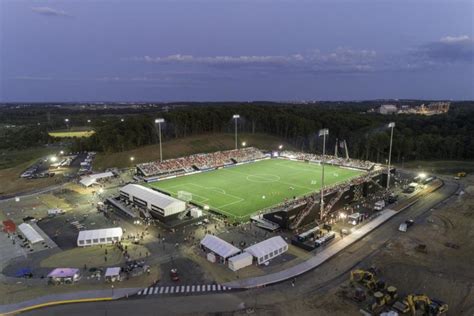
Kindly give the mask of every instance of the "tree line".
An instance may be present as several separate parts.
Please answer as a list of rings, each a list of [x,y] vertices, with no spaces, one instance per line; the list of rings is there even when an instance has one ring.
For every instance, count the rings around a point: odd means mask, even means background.
[[[322,149],[322,140],[318,135],[318,129],[329,128],[326,151],[333,154],[337,140],[347,140],[350,157],[384,163],[388,155],[390,132],[387,126],[390,121],[396,122],[393,141],[393,161],[398,162],[412,160],[449,159],[472,159],[474,155],[474,103],[455,103],[447,114],[431,116],[409,115],[396,115],[386,116],[365,111],[375,103],[339,104],[332,103],[322,104],[231,103],[225,104],[198,104],[175,108],[167,112],[146,111],[146,113],[121,111],[119,115],[106,111],[93,121],[91,128],[96,132],[92,137],[71,140],[72,151],[92,150],[107,152],[123,151],[145,145],[157,143],[158,128],[154,121],[155,117],[163,117],[167,123],[162,125],[163,141],[172,139],[207,133],[234,133],[234,122],[232,118],[233,114],[239,114],[238,127],[239,132],[252,133],[266,133],[280,137],[303,151],[320,153]],[[28,127],[17,129],[9,135],[1,137],[8,140],[0,147],[21,146],[55,141],[47,137],[47,130],[65,124],[53,118],[54,124],[32,125]],[[76,120],[85,121],[86,116],[82,111],[71,114]]]

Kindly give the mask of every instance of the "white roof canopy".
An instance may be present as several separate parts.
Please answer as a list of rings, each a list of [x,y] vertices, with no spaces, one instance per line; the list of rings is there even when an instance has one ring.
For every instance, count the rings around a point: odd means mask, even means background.
[[[102,173],[94,174],[83,177],[80,181],[81,184],[87,187],[95,183],[96,183],[97,180],[105,178],[113,177],[115,175],[111,172],[106,172]]]
[[[229,243],[215,236],[207,234],[201,241],[201,245],[205,247],[213,252],[223,258],[227,258],[236,254],[240,252],[241,250]]]
[[[245,249],[245,251],[251,254],[255,257],[259,258],[272,253],[275,251],[288,246],[288,245],[285,241],[281,236],[276,236],[271,238],[270,238],[261,242],[251,246]]]
[[[120,275],[121,269],[120,267],[109,267],[111,268],[107,268],[105,273],[105,277],[111,277]]]
[[[122,237],[123,233],[122,228],[120,227],[113,227],[115,228],[110,228],[91,230],[86,230],[80,231],[78,237],[78,241],[81,240],[88,240],[106,238],[118,237]]]
[[[28,239],[30,243],[34,244],[45,240],[43,238],[30,224],[24,223],[23,223],[19,225],[18,228],[24,236]]]
[[[172,204],[177,203],[182,204],[186,204],[182,201],[174,198],[165,194],[159,192],[147,187],[135,184],[129,184],[124,186],[120,191],[131,195],[163,209]]]

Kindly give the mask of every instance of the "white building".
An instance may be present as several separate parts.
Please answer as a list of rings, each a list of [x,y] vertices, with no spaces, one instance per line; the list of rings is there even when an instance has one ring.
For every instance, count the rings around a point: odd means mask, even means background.
[[[146,208],[152,216],[163,221],[176,217],[180,213],[186,210],[186,203],[182,201],[167,195],[154,190],[150,188],[135,184],[129,184],[120,189],[120,198],[139,207]]]
[[[219,257],[221,262],[241,252],[240,249],[225,241],[216,236],[207,234],[200,242],[201,247],[206,250],[211,252]]]
[[[252,265],[253,261],[253,257],[250,253],[246,252],[242,253],[229,258],[228,261],[228,266],[232,271],[236,271],[245,267]]]
[[[104,244],[110,244],[113,242],[117,242],[121,240],[123,235],[123,231],[121,227],[116,227],[112,228],[109,228],[92,230],[88,230],[80,231],[77,240],[77,245],[81,247],[86,246],[90,246]]]
[[[397,106],[388,104],[383,104],[385,105],[381,105],[379,109],[379,113],[385,115],[391,114],[395,114],[399,111],[398,110]]]
[[[23,223],[18,226],[18,228],[20,231],[26,238],[31,244],[33,244],[44,241],[44,239],[31,225],[26,223]]]
[[[261,242],[251,246],[244,250],[249,253],[256,258],[258,264],[262,264],[274,258],[288,250],[288,245],[285,241],[281,236],[277,236],[270,238]]]

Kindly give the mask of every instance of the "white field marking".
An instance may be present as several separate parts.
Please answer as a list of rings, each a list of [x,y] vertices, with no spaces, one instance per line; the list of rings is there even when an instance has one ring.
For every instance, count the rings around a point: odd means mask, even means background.
[[[216,187],[203,187],[206,189],[211,191],[215,191],[219,192],[223,194],[226,194],[226,191],[220,188]]]
[[[314,189],[299,185],[285,182],[283,181],[274,181],[277,182],[290,186],[302,188],[309,190],[310,190],[311,193]],[[250,176],[247,174],[243,173],[233,170],[223,169],[226,170],[227,170],[231,172],[247,176]],[[259,175],[255,175],[253,176],[257,176]]]
[[[246,201],[246,200],[242,198],[242,199],[239,200],[234,202],[228,203],[217,207],[221,208],[229,206],[235,204],[240,203],[244,201]]]
[[[243,201],[245,201],[245,199],[228,193],[224,193],[224,195],[236,199],[235,201],[223,205],[217,206],[211,206],[211,207],[224,213],[230,216],[235,217],[235,215],[229,213],[222,210],[221,208],[224,207],[239,203]],[[191,183],[189,184],[194,186],[199,187],[205,190],[207,190],[209,189],[207,187],[201,186],[197,184]],[[208,190],[210,191],[212,192],[213,190]],[[199,202],[202,203],[204,202]]]
[[[237,199],[242,199],[241,197],[233,195],[233,194],[228,193],[224,193],[225,196],[229,196],[234,198]],[[198,187],[199,187],[203,189],[207,189],[206,187],[196,184],[192,183],[190,184]]]

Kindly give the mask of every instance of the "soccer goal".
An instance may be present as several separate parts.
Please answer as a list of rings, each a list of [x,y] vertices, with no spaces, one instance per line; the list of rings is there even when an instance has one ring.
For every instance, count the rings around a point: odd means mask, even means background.
[[[192,200],[192,193],[185,191],[178,191],[177,194],[178,199],[188,202]]]

